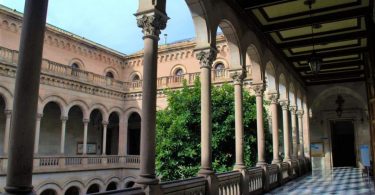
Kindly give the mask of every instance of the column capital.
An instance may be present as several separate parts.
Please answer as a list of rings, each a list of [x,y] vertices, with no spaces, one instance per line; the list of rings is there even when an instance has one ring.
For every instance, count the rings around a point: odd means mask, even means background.
[[[271,93],[269,94],[268,94],[270,101],[271,99],[271,104],[277,104],[279,99],[279,94],[277,93]]]
[[[265,89],[263,88],[265,88],[263,83],[259,84],[253,84],[252,87],[253,91],[255,92],[256,96],[263,96],[264,91]]]
[[[103,119],[102,124],[103,126],[107,126],[109,123],[108,121],[104,121]]]
[[[211,69],[213,62],[216,58],[218,53],[216,48],[215,47],[211,47],[209,48],[196,51],[197,52],[196,57],[199,60],[201,68],[206,68]]]
[[[68,116],[61,116],[60,118],[62,122],[66,122],[68,120]]]
[[[289,101],[287,100],[283,100],[279,101],[279,102],[282,108],[282,110],[288,110],[289,106]]]
[[[10,116],[11,116],[12,112],[12,110],[5,110],[4,112],[7,117]]]
[[[237,69],[239,70],[230,70],[230,76],[233,80],[233,84],[236,85],[241,85],[243,84],[243,80],[246,76],[246,72],[242,69]]]
[[[295,115],[297,110],[297,107],[293,105],[290,105],[289,108],[290,112]]]
[[[90,119],[83,119],[83,123],[86,124],[90,122]]]
[[[302,117],[304,113],[304,111],[302,110],[297,110],[296,113],[297,116],[301,118],[302,118]]]
[[[168,16],[163,13],[156,10],[155,11],[148,13],[146,13],[136,14],[137,20],[137,26],[141,28],[142,28],[142,32],[144,35],[144,37],[148,37],[152,38],[159,39],[159,36],[162,30],[166,28],[167,20],[169,19]]]

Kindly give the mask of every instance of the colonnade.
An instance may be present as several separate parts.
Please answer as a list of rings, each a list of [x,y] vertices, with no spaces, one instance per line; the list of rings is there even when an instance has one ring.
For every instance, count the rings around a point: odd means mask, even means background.
[[[12,117],[7,182],[5,189],[8,194],[32,193],[32,171],[35,137],[34,132],[38,135],[40,126],[40,116],[35,120],[37,113],[37,103],[41,60],[48,0],[41,0],[37,1],[26,1],[24,19],[22,31],[13,110],[15,115]],[[155,173],[155,155],[156,98],[157,54],[160,31],[165,28],[168,18],[165,12],[165,5],[160,3],[151,7],[145,5],[141,5],[137,15],[137,23],[144,35],[144,60],[143,71],[144,75],[142,95],[143,99],[142,104],[140,174],[136,183],[146,189],[149,194],[157,194],[157,186],[159,182]],[[195,51],[201,67],[201,167],[198,175],[206,177],[210,194],[218,194],[213,185],[217,184],[215,173],[212,167],[212,148],[211,144],[212,134],[211,107],[211,70],[212,64],[216,57],[217,52],[215,42],[209,45],[197,47]],[[233,70],[233,82],[235,86],[236,144],[236,164],[235,169],[245,169],[244,162],[243,128],[242,85],[244,70]],[[256,94],[258,159],[257,166],[265,167],[265,136],[263,122],[263,103],[265,87],[265,83],[253,83],[252,88]],[[292,121],[292,128],[293,142],[289,143],[288,136],[284,137],[285,143],[285,161],[289,160],[289,152],[293,153],[291,159],[298,159],[298,148],[297,131],[299,131],[300,147],[300,158],[304,157],[303,149],[302,120],[304,113],[300,108],[290,105]],[[278,94],[273,94],[271,100],[274,158],[272,163],[280,163],[281,161],[278,156],[278,131],[277,114]],[[83,151],[87,152],[87,134],[89,119],[84,119],[84,140]],[[284,127],[288,127],[287,113],[288,101],[282,101],[284,120]],[[66,125],[62,125],[61,133],[65,135]],[[28,97],[30,101],[25,102],[24,97]],[[61,144],[64,140],[66,136],[62,136]],[[299,120],[297,130],[297,115]],[[65,117],[61,123],[66,123]],[[247,67],[243,63],[241,67]],[[285,136],[289,133],[284,131]]]

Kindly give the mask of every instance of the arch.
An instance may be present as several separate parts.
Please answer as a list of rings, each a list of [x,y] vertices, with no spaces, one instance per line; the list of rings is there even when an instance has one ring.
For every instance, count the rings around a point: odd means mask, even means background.
[[[186,75],[187,71],[185,66],[181,64],[176,64],[178,65],[174,65],[171,70],[170,75],[173,76],[177,76],[176,74],[177,70],[181,69],[183,72],[184,75],[185,73]]]
[[[69,63],[70,66],[74,64],[77,64],[79,69],[83,70],[87,69],[86,68],[82,60],[77,58],[74,58],[70,60]]]
[[[119,144],[119,134],[120,118],[120,114],[119,116],[116,112],[112,112],[109,116],[108,120],[107,133],[106,149],[105,153],[109,155],[116,155],[118,154]]]
[[[41,111],[43,111],[45,107],[48,103],[53,102],[57,104],[60,108],[61,115],[64,116],[65,112],[66,113],[65,109],[67,104],[65,100],[61,97],[57,95],[51,95],[47,97],[43,99],[43,100],[40,106],[41,106]]]
[[[288,91],[287,87],[288,87],[285,75],[283,74],[285,73],[281,73],[279,76],[279,88],[280,100],[288,100]]]
[[[115,106],[115,107],[110,108],[108,112],[110,114],[114,112],[118,114],[120,117],[120,119],[123,115],[123,110],[119,107]]]
[[[297,109],[299,110],[303,109],[302,106],[302,100],[301,89],[299,87],[295,90],[297,91],[296,95]]]
[[[34,189],[38,189],[36,190],[37,194],[42,194],[43,191],[49,190],[53,190],[56,194],[57,195],[62,193],[62,189],[58,184],[56,181],[47,181],[49,182],[44,182]]]
[[[40,121],[40,135],[39,141],[37,144],[39,145],[38,154],[45,155],[52,155],[59,154],[60,152],[61,131],[61,118],[63,114],[63,112],[60,105],[54,101],[50,101],[44,106],[43,111],[43,116]]]
[[[68,190],[72,188],[77,188],[79,192],[78,195],[79,195],[83,194],[84,184],[80,181],[75,179],[71,181],[70,181],[65,184],[63,188],[65,189],[63,191],[65,195],[74,195],[77,193],[69,193],[68,194],[66,193],[70,191]],[[71,190],[75,192],[77,191],[73,190]]]
[[[291,106],[295,106],[297,105],[296,98],[296,92],[293,82],[290,82],[289,87],[289,103],[290,101],[289,105]]]
[[[5,105],[5,109],[7,110],[11,110],[13,105],[13,94],[6,88],[2,86],[0,86],[0,95],[3,97]]]
[[[262,64],[259,52],[255,45],[252,44],[248,46],[246,50],[246,58],[245,63],[246,61],[246,66],[248,66],[251,68],[247,68],[248,72],[248,74],[252,75],[253,81],[253,83],[260,83],[264,80]]]
[[[124,178],[123,181],[123,187],[126,188],[133,187],[134,183],[135,185],[135,182],[136,178],[131,176]],[[132,183],[133,185],[131,185]]]
[[[104,75],[105,75],[109,72],[111,72],[113,74],[114,78],[114,79],[119,78],[119,74],[117,70],[113,67],[111,66],[112,67],[108,67],[104,69],[103,74]]]
[[[266,65],[265,73],[266,77],[265,78],[267,86],[266,89],[269,94],[272,93],[277,93],[276,73],[275,68],[272,62],[270,60]]]
[[[140,72],[132,72],[129,77],[130,81],[137,81],[142,80],[142,76]],[[134,79],[137,77],[138,75],[138,79]]]
[[[128,145],[127,148],[128,149],[127,154],[132,155],[139,155],[140,153],[140,146],[141,126],[141,115],[137,112],[132,112],[128,119],[127,120],[128,128],[127,126],[128,131],[127,140]]]
[[[42,195],[56,195],[59,194],[55,191],[57,190],[52,189],[47,189],[43,191],[39,194]]]
[[[240,28],[235,28],[233,24],[230,20],[226,19],[222,19],[219,23],[218,27],[221,29],[226,39],[228,48],[229,48],[230,58],[229,57],[230,63],[230,68],[237,69],[238,69],[242,68],[241,59],[242,58],[240,50],[240,43],[236,29],[240,30]]]
[[[72,101],[67,105],[65,116],[68,116],[68,114],[70,110],[73,106],[78,106],[81,110],[83,114],[83,117],[86,119],[90,118],[89,117],[89,108],[88,104],[81,100],[74,100]]]
[[[97,193],[102,191],[103,187],[102,187],[98,184],[96,183],[92,183],[94,184],[88,185],[87,191],[86,189],[86,194],[88,194]]]
[[[353,97],[358,100],[359,103],[357,103],[363,107],[363,108],[367,108],[367,105],[366,100],[364,100],[360,94],[352,89],[342,86],[332,86],[334,87],[330,87],[320,92],[314,99],[314,100],[311,105],[310,109],[313,109],[319,107],[320,105],[319,103],[326,99],[330,96],[340,94],[348,95]]]
[[[92,114],[90,113],[96,109],[100,111],[103,117],[103,119],[108,119],[109,115],[108,114],[108,110],[103,104],[99,103],[97,103],[93,104],[90,108],[89,113]]]

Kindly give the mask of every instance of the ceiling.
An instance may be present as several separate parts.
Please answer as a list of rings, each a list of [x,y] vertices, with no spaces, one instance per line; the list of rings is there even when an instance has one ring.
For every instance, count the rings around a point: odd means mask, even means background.
[[[306,85],[328,84],[331,83],[360,81],[365,79],[365,72],[364,55],[367,51],[367,37],[368,35],[366,22],[370,15],[370,11],[374,0],[315,0],[310,11],[304,0],[236,0],[237,6],[243,14],[247,21],[251,20],[257,24],[259,28],[281,53],[289,63],[305,82]],[[308,65],[308,61],[312,53],[313,44],[314,42],[316,54],[323,59],[320,72],[316,75],[311,72]],[[313,27],[314,35],[312,40],[312,25]]]

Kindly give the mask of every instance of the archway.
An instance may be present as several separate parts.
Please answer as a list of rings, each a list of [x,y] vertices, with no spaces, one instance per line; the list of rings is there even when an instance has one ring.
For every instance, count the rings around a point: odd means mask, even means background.
[[[128,129],[127,144],[128,142],[127,153],[130,155],[139,155],[140,153],[140,144],[141,124],[141,118],[139,114],[135,112],[133,112],[130,116],[128,120]]]
[[[135,184],[135,182],[133,181],[127,181],[129,182],[125,183],[125,188],[132,188]]]
[[[40,129],[39,144],[39,149],[38,153],[42,155],[55,155],[60,153],[61,125],[62,125],[61,120],[61,113],[60,106],[55,102],[50,102],[45,105],[45,106],[43,110],[43,116],[41,119]]]
[[[47,189],[43,191],[40,195],[57,195],[56,191],[52,189]]]
[[[6,104],[4,99],[0,94],[0,144],[0,153],[2,156],[4,149],[4,143],[5,129],[6,117],[5,112]]]
[[[118,189],[117,188],[117,183],[115,182],[110,182],[107,187],[106,190],[106,191],[110,191]]]
[[[106,154],[109,155],[116,155],[118,154],[118,150],[119,132],[119,117],[117,113],[116,112],[112,112],[109,117],[109,121],[107,129],[107,133],[106,150]]]
[[[100,186],[97,184],[92,184],[88,189],[86,193],[88,194],[100,192]]]
[[[102,145],[103,141],[103,127],[102,123],[103,121],[103,117],[101,111],[97,109],[94,109],[90,114],[90,120],[88,126],[88,131],[87,135],[88,135],[87,143],[88,145],[87,150],[87,154],[92,154],[90,155],[97,154],[101,154]]]
[[[64,194],[67,195],[80,195],[80,189],[78,187],[74,186],[73,186],[69,188],[68,188]]]
[[[78,106],[74,106],[69,110],[68,115],[68,120],[66,126],[66,134],[65,149],[65,153],[69,155],[83,154],[82,153],[82,151],[78,151],[78,145],[83,143],[83,138],[84,129],[83,122],[83,113],[80,107]]]

